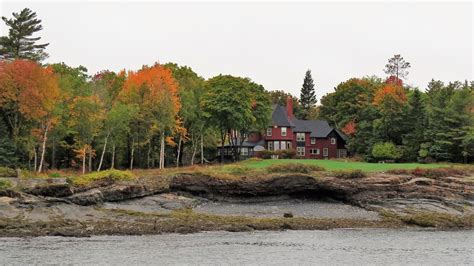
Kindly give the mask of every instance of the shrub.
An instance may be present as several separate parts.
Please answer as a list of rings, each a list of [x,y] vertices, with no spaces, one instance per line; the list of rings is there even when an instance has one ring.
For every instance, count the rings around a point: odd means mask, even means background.
[[[296,157],[296,151],[291,149],[284,149],[286,150],[281,150],[277,151],[281,158],[284,159],[291,159]]]
[[[110,181],[128,181],[137,179],[135,175],[129,171],[122,171],[113,169],[104,171],[91,173],[75,177],[68,180],[68,181],[75,185],[86,185],[93,182]]]
[[[354,169],[356,170],[344,171],[338,171],[334,172],[334,176],[338,178],[349,179],[355,179],[362,178],[366,177],[366,175],[362,170]]]
[[[377,143],[373,146],[372,151],[372,156],[377,159],[386,160],[394,160],[400,158],[401,154],[398,148],[391,142],[386,142],[382,143]]]
[[[11,188],[12,185],[10,181],[8,180],[0,180],[0,189],[6,189]]]
[[[279,159],[291,159],[296,157],[296,151],[291,149],[286,149],[284,150],[265,150],[260,153],[262,158],[265,159],[269,159],[274,155],[278,156]]]
[[[267,170],[269,173],[310,173],[316,171],[322,171],[326,170],[322,167],[315,165],[310,165],[298,163],[291,163],[287,164],[279,164],[273,165],[268,167]]]
[[[17,177],[17,173],[14,169],[6,167],[0,167],[0,177]]]

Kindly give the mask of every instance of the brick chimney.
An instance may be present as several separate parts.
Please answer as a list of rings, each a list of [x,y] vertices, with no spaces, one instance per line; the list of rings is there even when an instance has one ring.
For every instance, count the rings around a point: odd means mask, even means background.
[[[292,97],[288,96],[287,99],[286,108],[287,114],[289,119],[292,119],[293,117],[293,101]]]

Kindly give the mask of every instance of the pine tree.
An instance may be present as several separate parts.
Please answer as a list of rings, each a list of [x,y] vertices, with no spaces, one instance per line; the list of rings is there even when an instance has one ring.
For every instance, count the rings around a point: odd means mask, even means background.
[[[40,62],[48,57],[48,55],[44,50],[50,43],[38,44],[35,43],[41,39],[41,37],[32,37],[34,33],[42,30],[41,20],[36,18],[36,13],[26,7],[19,13],[12,13],[13,17],[11,19],[4,17],[1,18],[9,28],[8,36],[4,36],[0,37],[0,59],[27,59]]]
[[[386,64],[384,71],[387,75],[394,76],[398,79],[404,79],[410,73],[406,70],[411,67],[410,63],[405,61],[403,57],[399,54],[397,54],[388,60],[388,64]]]
[[[418,157],[421,146],[425,139],[425,132],[427,125],[427,120],[425,108],[424,104],[421,97],[421,92],[417,89],[415,89],[409,100],[409,105],[407,109],[406,120],[406,130],[407,134],[403,138],[403,142],[406,148],[406,159],[410,161],[414,160]]]
[[[303,111],[303,119],[308,119],[311,110],[315,105],[317,103],[313,80],[311,74],[311,70],[307,70],[305,75],[304,82],[301,89],[300,97],[300,101]]]

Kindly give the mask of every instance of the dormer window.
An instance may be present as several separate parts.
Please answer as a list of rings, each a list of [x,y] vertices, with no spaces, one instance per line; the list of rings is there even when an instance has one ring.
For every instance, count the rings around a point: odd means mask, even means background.
[[[272,128],[267,128],[266,132],[266,136],[272,136]]]
[[[331,144],[336,144],[336,138],[331,138]]]
[[[287,136],[287,128],[286,127],[282,127],[281,130],[281,136]]]

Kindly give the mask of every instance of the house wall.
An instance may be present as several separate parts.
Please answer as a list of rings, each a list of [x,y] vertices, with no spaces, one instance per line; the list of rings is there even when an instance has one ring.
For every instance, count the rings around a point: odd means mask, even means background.
[[[265,133],[264,139],[267,140],[293,140],[293,132],[291,127],[287,127],[287,136],[282,136],[281,133],[281,127],[276,127],[278,128],[272,127],[272,136],[266,136],[266,130]]]

